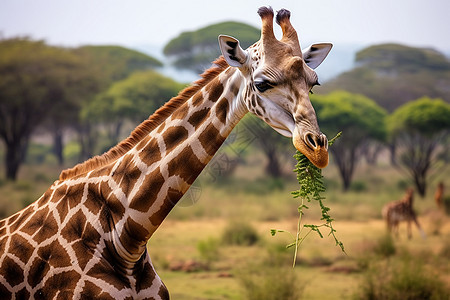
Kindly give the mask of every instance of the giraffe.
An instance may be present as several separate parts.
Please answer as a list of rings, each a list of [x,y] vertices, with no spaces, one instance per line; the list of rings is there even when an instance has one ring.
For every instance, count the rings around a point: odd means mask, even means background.
[[[152,235],[213,156],[233,128],[245,114],[252,112],[284,136],[291,137],[295,148],[302,152],[318,167],[323,168],[328,164],[328,142],[326,136],[320,132],[315,113],[309,98],[309,92],[319,81],[314,70],[327,56],[333,45],[326,43],[316,44],[302,51],[295,31],[290,22],[290,11],[283,9],[276,14],[276,22],[282,27],[283,37],[278,41],[273,32],[274,11],[269,7],[261,7],[258,11],[262,22],[261,39],[246,50],[242,49],[237,39],[223,35],[219,36],[219,46],[223,55],[192,85],[181,92],[134,129],[130,136],[104,154],[93,158],[61,173],[59,179],[35,202],[21,211],[0,222],[0,299],[169,299],[169,292],[154,269],[146,245]]]
[[[403,221],[407,222],[408,233],[408,237],[410,240],[412,236],[411,227],[411,222],[414,222],[418,228],[421,234],[422,238],[425,238],[425,234],[422,229],[417,219],[416,213],[413,208],[413,196],[414,192],[413,188],[409,188],[406,192],[405,196],[401,200],[388,203],[382,208],[382,213],[383,217],[386,221],[387,225],[389,231],[394,232],[398,238],[399,223]]]

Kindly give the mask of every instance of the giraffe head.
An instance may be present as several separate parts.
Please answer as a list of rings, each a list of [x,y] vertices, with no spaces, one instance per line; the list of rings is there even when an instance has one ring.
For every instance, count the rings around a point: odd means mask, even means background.
[[[309,94],[313,86],[318,84],[318,78],[314,70],[325,58],[331,49],[332,45],[328,43],[315,44],[302,51],[298,39],[297,34],[290,22],[290,12],[284,9],[277,12],[276,21],[281,27],[283,35],[280,41],[274,36],[273,23],[274,14],[272,8],[262,7],[258,11],[262,21],[261,39],[246,50],[241,48],[238,40],[232,37],[223,35],[219,36],[219,44],[223,55],[228,64],[233,67],[237,67],[246,79],[244,100],[248,110],[256,115],[281,134],[292,138],[295,148],[305,155],[316,167],[323,168],[328,164],[328,142],[326,136],[320,131],[314,109],[309,98]]]

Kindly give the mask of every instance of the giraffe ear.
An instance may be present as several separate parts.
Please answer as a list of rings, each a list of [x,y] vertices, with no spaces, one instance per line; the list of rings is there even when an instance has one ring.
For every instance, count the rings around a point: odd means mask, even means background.
[[[242,67],[247,60],[248,55],[245,50],[242,49],[238,40],[233,37],[224,35],[218,36],[220,49],[222,54],[229,65],[235,67]]]
[[[303,56],[303,58],[305,62],[310,68],[314,69],[318,67],[323,61],[327,56],[330,51],[331,51],[332,45],[331,43],[320,43],[318,44],[314,44],[309,47],[306,49],[302,50]]]

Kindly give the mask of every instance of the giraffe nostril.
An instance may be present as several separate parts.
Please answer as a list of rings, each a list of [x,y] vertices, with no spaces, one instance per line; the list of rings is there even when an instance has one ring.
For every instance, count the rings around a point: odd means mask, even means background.
[[[309,134],[306,134],[306,139],[305,139],[308,145],[309,146],[314,149],[318,146],[317,145],[315,139],[314,139],[312,134],[311,133],[307,133]]]

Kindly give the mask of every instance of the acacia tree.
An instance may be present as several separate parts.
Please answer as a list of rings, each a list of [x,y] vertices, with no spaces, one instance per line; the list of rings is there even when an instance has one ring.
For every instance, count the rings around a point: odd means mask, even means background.
[[[412,178],[417,189],[420,195],[425,197],[427,185],[427,177],[435,162],[438,160],[438,152],[446,153],[450,150],[447,138],[450,131],[450,104],[447,103],[440,99],[431,99],[426,96],[415,101],[406,104],[400,107],[391,114],[387,120],[388,128],[391,138],[395,141],[398,146],[397,157],[398,162],[406,169]]]
[[[77,116],[76,121],[70,125],[78,132],[78,136],[81,149],[79,160],[81,161],[91,157],[94,153],[94,148],[97,141],[96,126],[98,119],[82,118],[78,118],[78,113],[82,110],[86,110],[85,106],[91,106],[90,102],[95,101],[97,93],[106,91],[114,82],[122,80],[126,78],[135,71],[146,70],[162,66],[161,62],[152,57],[134,50],[118,46],[85,46],[70,50],[75,54],[89,66],[91,70],[90,74],[95,77],[98,84],[98,88],[78,102]]]
[[[373,101],[365,96],[342,91],[336,91],[326,95],[312,95],[311,100],[317,112],[320,127],[327,136],[333,136],[340,131],[344,132],[341,137],[330,149],[330,150],[337,165],[343,182],[343,189],[347,191],[350,186],[354,170],[357,163],[363,154],[368,143],[375,141],[383,141],[386,135],[385,122],[386,112]]]
[[[78,58],[65,49],[47,46],[43,41],[32,41],[28,39],[15,38],[0,41],[0,137],[4,142],[6,146],[5,164],[6,168],[6,177],[12,180],[16,179],[20,164],[23,162],[32,132],[54,111],[64,102],[71,98],[75,90],[79,89],[80,76],[82,77],[88,73],[83,71],[83,65]],[[58,111],[58,115],[65,112]]]

